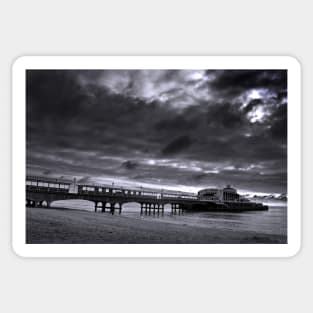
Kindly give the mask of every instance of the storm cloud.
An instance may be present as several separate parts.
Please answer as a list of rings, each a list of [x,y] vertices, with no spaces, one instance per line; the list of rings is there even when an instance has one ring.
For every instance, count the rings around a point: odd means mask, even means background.
[[[287,186],[287,71],[283,70],[27,70],[26,90],[27,114],[27,174],[44,176],[76,178],[85,182],[127,184],[132,184],[155,187],[165,186],[170,188],[194,191],[204,187],[231,184],[241,190],[254,192],[285,193]]]

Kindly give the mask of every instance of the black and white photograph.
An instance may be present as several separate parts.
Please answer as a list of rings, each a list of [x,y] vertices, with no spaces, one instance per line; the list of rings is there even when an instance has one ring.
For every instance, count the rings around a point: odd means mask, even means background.
[[[124,69],[26,69],[26,173],[25,177],[26,199],[26,244],[284,244],[288,244],[287,144],[288,72],[285,68],[271,69]]]
[[[313,213],[311,200],[313,167],[313,91],[313,45],[309,40],[313,22],[310,1],[177,1],[112,0],[102,1],[4,1],[0,3],[2,40],[0,64],[1,174],[1,291],[0,312],[11,313],[107,312],[112,313],[207,313],[276,313],[313,312],[312,292],[308,282],[313,282]]]

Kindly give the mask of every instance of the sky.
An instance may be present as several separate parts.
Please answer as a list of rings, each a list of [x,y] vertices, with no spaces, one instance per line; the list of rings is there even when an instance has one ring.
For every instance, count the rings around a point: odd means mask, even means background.
[[[194,192],[207,187],[222,187],[229,183],[241,192],[262,193],[287,193],[287,70],[26,70],[26,116],[27,174],[47,177],[76,179],[82,183],[94,183],[159,188],[166,188]]]

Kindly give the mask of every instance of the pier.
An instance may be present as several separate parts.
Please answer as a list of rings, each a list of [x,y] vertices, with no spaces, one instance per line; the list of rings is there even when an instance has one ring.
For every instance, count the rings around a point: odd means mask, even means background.
[[[100,212],[102,213],[109,212],[113,215],[117,211],[120,215],[124,205],[128,203],[138,203],[140,206],[140,213],[147,215],[164,214],[164,209],[165,205],[171,205],[171,214],[181,214],[185,211],[229,211],[266,210],[269,208],[259,203],[237,201],[222,201],[214,199],[208,199],[202,198],[195,194],[178,191],[149,189],[142,188],[132,189],[123,187],[100,185],[77,184],[66,180],[37,177],[26,177],[26,206],[35,207],[50,207],[52,202],[60,200],[86,200],[94,203],[94,212]]]

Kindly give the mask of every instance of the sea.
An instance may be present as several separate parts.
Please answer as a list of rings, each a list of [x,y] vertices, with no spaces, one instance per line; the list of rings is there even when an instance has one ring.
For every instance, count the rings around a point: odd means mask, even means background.
[[[170,205],[165,206],[164,214],[158,213],[160,214],[154,213],[140,214],[140,206],[136,203],[128,203],[123,205],[122,215],[125,216],[136,219],[147,220],[158,222],[165,222],[173,224],[181,224],[191,226],[209,228],[219,230],[246,231],[252,231],[258,233],[273,235],[280,235],[287,236],[287,205],[283,202],[278,203],[266,203],[269,207],[269,211],[224,212],[188,212],[172,214],[171,211]],[[56,207],[83,210],[94,212],[94,204],[88,201],[80,200],[67,200],[53,202],[51,207]],[[114,214],[118,214],[118,210],[116,210]],[[108,211],[103,214],[110,214]],[[101,208],[98,208],[100,213]]]

